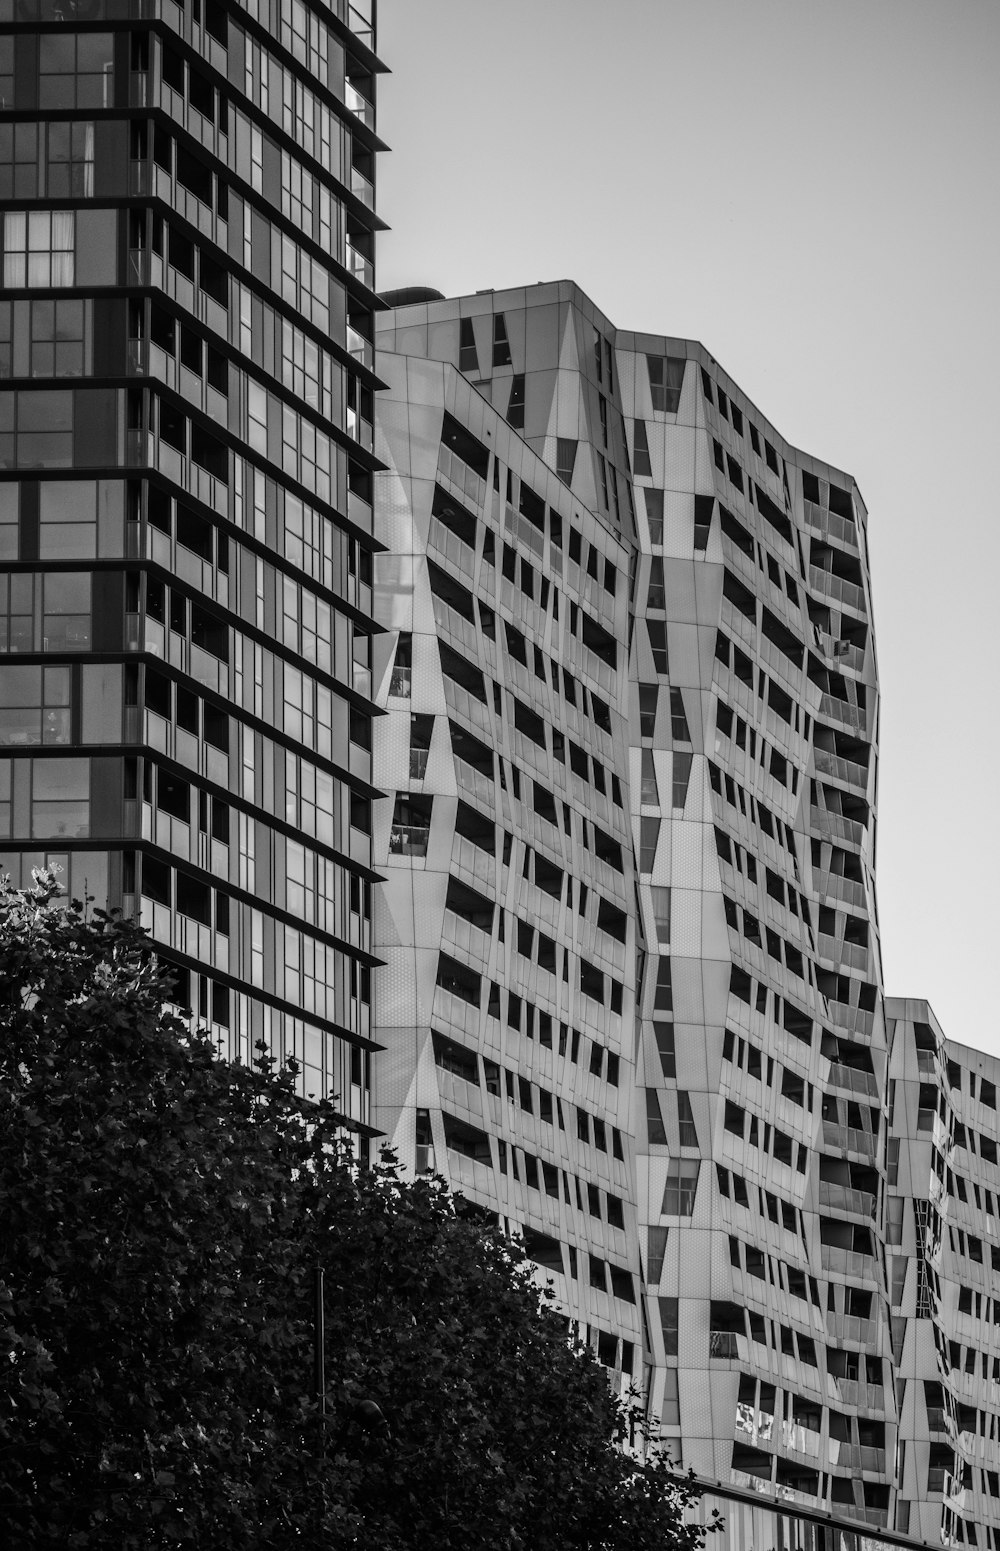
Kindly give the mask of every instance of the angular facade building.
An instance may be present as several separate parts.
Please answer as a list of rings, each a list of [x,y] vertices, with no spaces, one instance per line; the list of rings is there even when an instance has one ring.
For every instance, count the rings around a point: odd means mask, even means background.
[[[336,1093],[361,1134],[367,1129],[367,1062],[371,1044],[371,612],[374,274],[375,42],[370,18],[348,1],[250,0],[246,3],[11,0],[0,11],[0,278],[0,852],[15,881],[30,881],[31,867],[58,864],[72,893],[138,912],[179,977],[178,997],[210,1024],[226,1052],[249,1060],[257,1040],[301,1061],[305,1091]]]
[[[377,972],[377,1085],[372,1118],[408,1170],[434,1171],[522,1236],[580,1334],[627,1383],[641,1376],[631,1099],[634,1087],[635,949],[634,878],[628,809],[627,641],[629,549],[610,523],[576,503],[560,479],[453,365],[380,350],[375,366],[389,388],[379,395],[376,535],[387,548],[375,561],[376,618],[386,628],[375,649],[376,699],[389,713],[374,726],[377,781],[389,794],[375,806],[375,864],[386,880],[378,886],[374,928],[384,967]]]
[[[890,998],[885,1007],[890,1039],[890,1125],[886,1232],[900,1425],[898,1522],[913,1536],[948,1546],[1000,1547],[1000,1120],[997,1109],[1000,1060],[947,1040],[927,1003]]]
[[[397,363],[387,463],[404,472],[418,456],[426,489],[417,503],[401,478],[387,476],[385,543],[395,557],[397,517],[409,546],[416,516],[422,550],[433,499],[443,503],[441,432],[401,407],[425,392],[430,361],[447,370],[449,403],[469,397],[482,443],[515,433],[569,496],[548,507],[560,520],[559,591],[569,601],[602,584],[590,537],[598,523],[628,550],[627,690],[612,710],[628,714],[628,803],[635,875],[635,1020],[621,1030],[620,1071],[636,1071],[630,1103],[638,1214],[646,1395],[675,1456],[703,1476],[882,1527],[894,1523],[896,1415],[883,1244],[886,1046],[873,885],[877,704],[864,508],[852,479],[789,446],[697,343],[619,332],[574,285],[566,282],[457,299],[411,298],[380,319],[379,341]],[[393,1072],[387,1129],[403,1103],[442,1117],[425,1135],[450,1177],[463,1169],[448,1138],[451,1110],[431,1065],[438,1029],[425,992],[422,1055],[387,1028],[376,1072]],[[467,562],[494,610],[502,597],[483,557],[520,521],[501,484],[480,511],[467,504],[463,539],[438,529],[432,565]],[[461,1034],[487,1137],[506,1135],[476,1063],[489,1022],[475,1016]],[[537,785],[520,777],[520,801],[509,788],[500,798],[512,838],[536,830]],[[387,587],[378,604],[387,625],[415,570],[383,556]],[[395,816],[403,824],[414,789],[376,758],[376,782],[394,790]],[[537,996],[536,966],[509,957],[507,995]],[[561,639],[557,669],[586,673],[589,658],[576,633]],[[496,868],[498,909],[535,909]],[[488,659],[499,683],[514,671],[500,629]],[[470,625],[455,648],[484,665],[482,635]],[[423,615],[440,640],[444,611],[434,603]],[[548,1232],[567,1241],[568,1219],[549,1217]],[[437,865],[449,866],[447,833]]]

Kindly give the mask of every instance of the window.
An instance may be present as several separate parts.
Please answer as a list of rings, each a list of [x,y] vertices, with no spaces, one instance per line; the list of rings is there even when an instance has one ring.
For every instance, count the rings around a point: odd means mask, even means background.
[[[492,363],[494,367],[512,365],[512,360],[506,328],[505,319],[502,313],[494,314]]]
[[[639,706],[640,738],[645,739],[653,739],[655,734],[655,724],[658,693],[658,686],[639,684]]]
[[[675,414],[678,412],[685,362],[683,358],[664,357],[647,355],[647,359],[652,405],[654,412]]]
[[[8,665],[0,678],[0,745],[14,745],[69,744],[70,738],[70,668]]]
[[[84,758],[54,759],[40,758],[32,761],[32,789],[31,830],[32,838],[86,837],[89,833],[90,761]]]
[[[664,491],[646,488],[643,492],[650,537],[650,543],[655,546],[663,545],[664,518]]]
[[[668,1236],[668,1228],[658,1226],[651,1226],[648,1231],[649,1238],[648,1249],[647,1281],[654,1286],[659,1283],[662,1272],[662,1267]]]
[[[657,674],[661,676],[668,676],[669,670],[666,623],[664,619],[646,619],[646,628],[648,633],[654,668]]]
[[[698,1148],[699,1144],[689,1093],[680,1089],[677,1094],[679,1138],[681,1147]]]
[[[647,1088],[645,1092],[648,1145],[667,1146],[666,1132],[662,1116],[658,1094],[655,1089]]]
[[[67,481],[41,481],[39,485],[39,559],[90,558],[97,556],[98,510],[98,482],[71,480]]]
[[[670,938],[670,887],[656,886],[650,889],[656,935],[656,939],[660,946],[668,946]]]
[[[666,1297],[660,1296],[658,1300],[661,1327],[664,1344],[664,1355],[668,1356],[678,1356],[678,1306],[679,1300],[675,1297]]]
[[[633,470],[636,477],[652,477],[652,472],[646,426],[644,420],[638,419],[634,421],[634,447]]]
[[[661,1022],[654,1022],[654,1032],[663,1075],[670,1080],[676,1080],[675,1034],[672,1024]]]
[[[473,322],[471,318],[460,318],[459,367],[463,373],[479,374],[479,367]]]
[[[577,452],[578,442],[573,439],[559,437],[557,441],[557,454],[556,471],[558,476],[567,486],[571,485]]]
[[[86,325],[90,304],[81,300],[50,300],[34,300],[30,305],[30,374],[36,377],[80,377],[85,373],[85,342],[88,331]]]
[[[686,715],[682,690],[678,688],[671,688],[670,695],[671,723],[671,732],[673,741],[688,744],[692,742]]]
[[[667,1215],[680,1216],[690,1216],[693,1212],[700,1166],[700,1160],[684,1158],[671,1158],[669,1162],[661,1212]]]
[[[643,747],[641,751],[641,777],[640,802],[644,805],[658,806],[659,800],[653,753],[653,749]]]
[[[682,812],[685,807],[693,759],[692,753],[684,751],[675,751],[672,760],[672,788],[671,805],[673,810]]]
[[[507,416],[508,423],[515,429],[523,429],[524,425],[525,405],[525,379],[523,374],[515,374],[511,380],[511,389],[508,403]]]
[[[653,869],[658,841],[660,824],[659,818],[643,816],[640,820],[640,872],[649,874]]]
[[[46,211],[9,211],[4,218],[4,286],[10,288],[35,287],[45,288],[74,285],[75,212]]]
[[[43,32],[38,38],[39,104],[40,109],[72,109],[107,108],[112,106],[111,91],[113,57],[112,33],[91,33]]]
[[[663,559],[654,556],[650,562],[650,570],[647,595],[647,607],[652,610],[665,610],[665,588]]]

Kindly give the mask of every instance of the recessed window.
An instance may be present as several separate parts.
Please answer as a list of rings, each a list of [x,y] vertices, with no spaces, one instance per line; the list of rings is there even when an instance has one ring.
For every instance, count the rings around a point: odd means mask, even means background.
[[[512,360],[504,315],[498,312],[494,315],[493,330],[493,340],[492,363],[494,367],[512,365]]]
[[[656,356],[647,354],[647,359],[652,405],[654,412],[669,413],[674,414],[678,412],[685,365],[684,359],[665,356]]]
[[[558,476],[567,486],[571,486],[578,445],[577,440],[566,438],[557,438],[557,456],[556,471]],[[553,543],[555,538],[553,532]]]
[[[672,1158],[669,1162],[662,1206],[662,1211],[665,1215],[690,1216],[693,1212],[700,1166],[700,1160],[683,1158]]]
[[[515,374],[511,380],[511,387],[507,411],[507,421],[515,429],[523,429],[525,412],[525,378],[523,374]]]
[[[646,425],[643,420],[638,419],[634,421],[634,448],[633,469],[636,477],[652,477],[652,472]]]

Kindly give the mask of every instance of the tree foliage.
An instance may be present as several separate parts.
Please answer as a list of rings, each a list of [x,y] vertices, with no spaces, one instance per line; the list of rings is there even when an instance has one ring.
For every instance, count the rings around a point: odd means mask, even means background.
[[[300,1551],[300,1547],[556,1551],[622,1547],[690,1551],[704,1533],[681,1520],[696,1492],[663,1461],[637,1464],[616,1443],[638,1420],[611,1398],[603,1371],[590,1355],[570,1350],[563,1322],[545,1306],[518,1251],[497,1232],[465,1217],[439,1181],[402,1182],[390,1165],[359,1171],[345,1150],[333,1105],[299,1100],[290,1071],[230,1064],[163,1007],[167,989],[140,929],[116,916],[56,904],[53,880],[41,876],[33,891],[0,886],[0,1508],[10,1545],[146,1551],[189,1546]],[[322,1417],[313,1379],[315,1268],[325,1273],[327,1402]]]

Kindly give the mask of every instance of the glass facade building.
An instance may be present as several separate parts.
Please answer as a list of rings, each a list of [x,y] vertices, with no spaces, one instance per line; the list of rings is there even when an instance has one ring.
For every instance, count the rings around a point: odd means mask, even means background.
[[[186,0],[4,0],[0,23],[0,853],[15,882],[29,882],[32,866],[58,865],[72,894],[138,912],[178,975],[178,999],[207,1021],[228,1054],[250,1059],[257,1041],[301,1061],[304,1091],[337,1093],[362,1137],[368,1130],[367,1070],[371,1041],[371,618],[373,391],[375,85],[374,16],[344,0]]]

